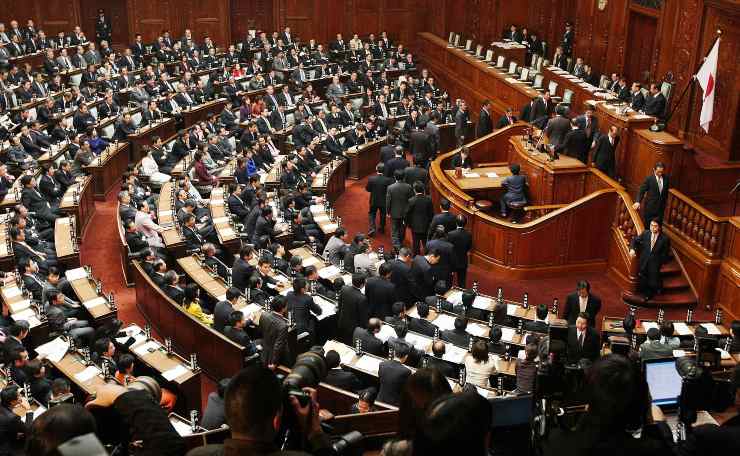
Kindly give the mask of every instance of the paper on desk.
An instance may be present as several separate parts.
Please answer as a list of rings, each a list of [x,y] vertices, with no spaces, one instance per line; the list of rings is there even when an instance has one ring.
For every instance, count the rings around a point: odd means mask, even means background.
[[[377,375],[379,370],[379,366],[381,362],[381,359],[366,355],[363,355],[356,361],[353,367]]]
[[[309,256],[309,257],[303,259],[302,264],[304,268],[315,264],[319,262],[320,260],[313,256]]]
[[[83,305],[89,310],[96,307],[101,305],[105,305],[107,302],[106,298],[101,296],[99,296],[95,298],[94,299],[83,302]]]
[[[462,290],[454,290],[450,292],[446,298],[447,301],[454,305],[460,304],[462,301],[462,294],[463,294]]]
[[[445,348],[445,352],[443,356],[443,360],[457,364],[463,364],[467,351],[465,348],[459,347],[452,344],[448,343]]]
[[[329,216],[325,214],[317,216],[313,216],[314,222],[318,223],[329,222],[330,220]]]
[[[707,329],[709,335],[721,335],[721,332],[714,323],[702,323],[701,326],[702,326],[706,329]]]
[[[225,223],[229,221],[229,218],[225,216],[223,217],[217,217],[213,219],[213,222],[214,224]]]
[[[224,201],[223,199],[217,200],[212,199],[211,198],[210,203],[212,206],[222,206],[224,205]]]
[[[24,320],[28,323],[30,327],[35,327],[40,325],[41,323],[36,314],[34,310],[30,308],[28,308],[20,312],[11,315],[14,321]]]
[[[731,357],[730,353],[725,350],[718,347],[714,348],[721,353],[721,359],[731,359]]]
[[[177,366],[166,371],[161,374],[167,381],[172,381],[188,372],[187,368],[181,364],[178,364]]]
[[[95,376],[101,373],[97,366],[89,366],[79,373],[75,374],[75,378],[79,381],[83,383],[87,382],[89,380]]]
[[[180,419],[173,418],[169,420],[173,427],[180,436],[185,437],[192,435],[192,428],[190,423],[185,422]]]
[[[683,322],[675,322],[673,323],[674,329],[679,336],[688,336],[693,334],[690,328]]]
[[[310,208],[311,213],[314,214],[319,214],[323,212],[324,212],[324,207],[320,205],[311,205]]]
[[[172,215],[172,210],[159,210],[158,213],[159,216],[168,216]]]
[[[234,234],[234,232],[232,228],[228,227],[221,230],[221,234],[224,238],[235,235]]]
[[[318,273],[319,277],[323,279],[329,279],[334,276],[340,273],[340,271],[338,267],[333,265],[326,267],[319,270]]]
[[[497,178],[499,177],[497,173],[493,172],[486,173],[486,175],[489,178]]]
[[[139,356],[143,356],[149,353],[149,349],[151,349],[155,350],[159,348],[159,346],[158,342],[154,341],[149,341],[145,343],[138,346],[138,347],[134,348],[134,352]]]
[[[8,299],[21,295],[22,293],[19,287],[15,286],[10,286],[12,287],[6,287],[3,289],[3,293],[6,299]]]
[[[313,296],[314,302],[320,307],[322,311],[321,315],[317,315],[317,320],[321,321],[322,320],[336,314],[336,306],[331,302],[319,296]]]
[[[678,358],[684,357],[687,356],[686,352],[685,350],[675,349],[674,349],[672,353],[673,357]]]
[[[383,324],[381,327],[379,332],[374,336],[383,342],[387,342],[390,337],[397,337],[397,333],[391,325]]]
[[[655,322],[642,321],[642,325],[646,332],[647,331],[652,328],[654,328],[659,329],[659,325]]]
[[[516,316],[519,306],[515,304],[507,304],[507,315],[510,316]]]
[[[31,304],[31,300],[25,299],[27,300],[23,300],[8,304],[9,309],[11,314],[17,314],[29,308]]]
[[[515,335],[515,328],[501,327],[502,333],[501,341],[502,340],[506,342],[513,342],[513,339]]]
[[[338,228],[338,224],[334,223],[330,224],[328,224],[323,226],[322,229],[326,232],[332,232],[337,230]]]
[[[491,308],[493,304],[493,301],[489,298],[481,296],[476,296],[472,305],[473,308],[484,310],[487,310]]]
[[[85,278],[87,278],[87,273],[85,269],[81,267],[79,268],[71,269],[66,271],[65,276],[69,282]]]
[[[350,347],[344,344],[334,341],[327,341],[323,347],[325,352],[332,350],[336,351],[339,354],[341,363],[346,365],[350,364],[353,359],[355,355],[354,350]]]
[[[257,318],[255,317],[263,311],[262,307],[255,303],[251,303],[240,309],[244,313],[244,318],[254,321]]]
[[[419,334],[411,333],[407,333],[406,338],[405,336],[405,341],[413,345],[414,348],[423,352],[427,352],[429,350],[432,340],[429,338]]]
[[[67,196],[63,198],[62,203],[68,204],[73,203],[74,203],[74,198],[71,196]]]
[[[49,360],[56,363],[62,360],[69,349],[69,343],[60,337],[57,337],[51,341],[36,348],[36,352],[40,355],[44,355]]]
[[[481,176],[477,173],[463,173],[463,177],[468,178],[478,178]]]
[[[440,314],[433,322],[435,326],[437,326],[441,331],[448,330],[454,330],[454,325],[455,317],[447,314]]]
[[[486,333],[487,329],[487,326],[475,323],[471,323],[473,324],[468,324],[466,331],[470,334],[477,337],[484,337]]]

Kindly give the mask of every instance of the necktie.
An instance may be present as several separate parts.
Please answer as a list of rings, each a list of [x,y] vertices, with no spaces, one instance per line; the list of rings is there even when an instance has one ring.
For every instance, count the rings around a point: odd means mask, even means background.
[[[662,178],[657,178],[657,182],[659,191],[659,193],[663,193],[662,192],[663,185]]]
[[[584,338],[584,334],[585,333],[581,332],[578,339],[579,343],[579,347],[582,348],[583,348]]]
[[[651,251],[652,251],[656,242],[657,238],[658,237],[654,234],[652,234],[651,237],[651,245],[650,247]]]

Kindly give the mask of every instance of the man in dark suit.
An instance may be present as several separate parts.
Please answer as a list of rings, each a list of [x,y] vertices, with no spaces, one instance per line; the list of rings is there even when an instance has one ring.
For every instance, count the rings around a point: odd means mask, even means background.
[[[354,329],[352,336],[352,346],[355,347],[358,340],[360,340],[362,351],[371,354],[382,357],[386,357],[386,346],[376,335],[380,331],[382,324],[381,320],[377,318],[370,318],[367,325],[367,329],[359,326]]]
[[[468,219],[463,215],[456,216],[456,228],[448,233],[447,238],[449,242],[453,245],[453,251],[451,257],[451,270],[456,274],[458,286],[462,288],[466,288],[466,279],[468,264],[468,256],[469,252],[472,248],[472,234],[464,228]]]
[[[348,344],[352,343],[353,333],[356,327],[366,328],[369,317],[369,311],[366,297],[361,290],[365,285],[366,281],[366,276],[362,273],[352,273],[352,285],[344,286],[341,291],[338,302],[337,323],[337,336],[340,341]]]
[[[313,344],[316,334],[316,319],[313,315],[321,315],[322,311],[321,307],[316,304],[311,296],[306,293],[307,287],[307,283],[306,279],[302,277],[298,277],[293,282],[293,290],[287,293],[286,300],[288,311],[292,313],[294,323],[299,334],[305,331],[309,333],[309,339]]]
[[[569,363],[576,363],[585,358],[591,361],[595,361],[599,356],[601,346],[599,333],[593,328],[588,326],[588,315],[584,314],[580,314],[577,319],[575,325],[569,327],[567,349]]]
[[[531,321],[526,321],[524,324],[524,330],[529,331],[547,334],[549,329],[549,325],[546,320],[547,319],[549,311],[546,304],[539,304],[536,309],[535,315],[535,319]]]
[[[657,162],[654,166],[654,173],[646,178],[640,187],[633,208],[637,211],[642,205],[643,211],[643,221],[648,224],[651,220],[656,219],[662,222],[669,191],[669,176],[665,174],[665,165],[661,162]],[[643,197],[645,200],[643,204]]]
[[[445,330],[441,332],[441,338],[458,346],[463,347],[469,347],[470,335],[466,332],[467,324],[467,319],[463,317],[456,317],[454,324],[454,329],[450,330]]]
[[[433,289],[436,282],[433,266],[439,262],[440,258],[440,253],[435,249],[430,249],[423,255],[418,255],[413,259],[409,275],[410,287],[410,291],[416,300],[424,300],[428,293],[428,291]]]
[[[588,155],[591,143],[588,138],[587,132],[583,129],[579,127],[576,120],[572,118],[571,123],[571,129],[566,135],[563,143],[553,148],[553,156],[557,159],[560,153],[563,152],[567,155],[578,159],[585,164],[588,163]]]
[[[507,217],[508,203],[515,202],[526,201],[526,185],[527,187],[526,177],[520,174],[521,169],[519,164],[515,163],[509,166],[512,175],[506,177],[502,182],[502,187],[506,189],[506,192],[500,200],[500,208],[502,217]]]
[[[357,392],[362,388],[362,384],[354,373],[343,370],[340,366],[340,355],[334,350],[329,350],[325,355],[326,362],[328,370],[327,375],[323,382],[346,391]]]
[[[409,199],[404,216],[406,223],[412,230],[412,248],[415,255],[420,254],[423,245],[431,222],[434,215],[433,208],[433,204],[431,198],[424,193],[424,186],[420,182],[416,182],[413,188],[415,195]]]
[[[610,177],[615,177],[615,151],[619,143],[620,138],[617,135],[617,126],[611,126],[608,131],[607,135],[602,135],[598,140],[592,158],[592,165]]]
[[[432,352],[433,356],[428,357],[428,368],[435,368],[446,377],[454,379],[458,377],[458,370],[451,364],[443,359],[443,357],[446,351],[446,344],[441,340],[435,340],[432,345]]]
[[[557,147],[563,143],[565,139],[565,136],[570,129],[570,121],[564,116],[565,108],[561,106],[558,106],[555,117],[549,120],[545,129],[545,133],[549,139],[549,144],[553,147]]]
[[[432,322],[428,320],[429,314],[429,305],[425,302],[421,301],[416,304],[416,310],[419,318],[408,317],[409,330],[429,337],[433,337],[436,331],[436,327]]]
[[[383,262],[378,269],[378,276],[374,276],[367,279],[365,290],[365,294],[370,306],[369,313],[371,317],[376,317],[382,320],[387,316],[391,314],[392,303],[396,302],[396,290],[394,284],[390,281],[391,277],[391,268],[387,262]]]
[[[479,115],[477,127],[477,137],[479,138],[488,134],[493,131],[492,121],[490,112],[491,106],[490,100],[484,100]]]
[[[438,225],[442,225],[445,229],[445,233],[449,233],[456,228],[456,217],[450,212],[451,202],[443,197],[440,202],[440,208],[441,212],[433,216],[428,229],[427,239],[431,239],[433,231],[435,230]]]
[[[262,313],[260,318],[259,325],[262,335],[262,360],[265,365],[273,370],[279,365],[288,365],[289,359],[288,334],[288,327],[285,317],[287,313],[287,305],[284,296],[277,295],[270,303],[271,311]]]
[[[384,174],[386,177],[393,178],[397,169],[402,171],[409,166],[409,162],[404,158],[403,148],[396,146],[394,152],[394,157],[390,159],[385,163],[384,168]]]
[[[631,108],[636,111],[641,111],[644,109],[646,100],[641,90],[642,86],[639,82],[633,82],[631,90],[631,96],[630,98]]]
[[[225,300],[218,302],[215,306],[213,316],[214,314],[214,319],[213,328],[220,332],[223,332],[225,327],[228,323],[232,312],[234,311],[234,307],[237,303],[240,295],[240,290],[234,287],[228,287],[225,297]]]
[[[411,375],[411,370],[403,365],[407,360],[410,350],[410,346],[405,344],[400,344],[395,348],[394,359],[381,362],[378,372],[379,384],[379,391],[377,400],[391,405],[398,406],[400,402],[401,393],[407,380]]]
[[[650,94],[646,100],[644,110],[645,114],[657,117],[658,119],[662,119],[666,110],[666,99],[658,87],[659,85],[652,83],[649,90]]]
[[[563,318],[566,319],[569,325],[574,325],[579,314],[584,313],[588,315],[588,324],[592,327],[596,327],[596,318],[601,308],[601,299],[590,293],[590,286],[589,282],[585,280],[581,280],[577,284],[576,292],[569,294],[566,298],[566,300]]]
[[[385,166],[382,162],[376,165],[376,175],[369,177],[366,186],[366,190],[369,194],[369,223],[368,236],[374,236],[376,229],[376,214],[380,211],[380,225],[379,229],[380,233],[384,233],[386,220],[386,196],[388,188],[393,182],[392,178],[384,176],[384,170]]]
[[[234,263],[232,271],[232,285],[240,291],[245,290],[249,285],[249,278],[256,272],[256,268],[248,263],[253,256],[254,250],[250,245],[245,245],[240,249],[239,256]]]
[[[395,285],[397,299],[409,304],[413,301],[410,285],[410,276],[412,260],[412,255],[409,247],[401,247],[397,258],[386,262],[391,270],[391,274],[390,281]]]
[[[594,116],[594,106],[588,105],[583,115],[579,116],[575,118],[577,124],[580,129],[583,129],[586,135],[590,146],[600,137],[598,117]]]
[[[650,221],[649,228],[632,240],[630,254],[633,258],[639,254],[639,270],[638,274],[639,284],[639,289],[643,294],[646,301],[650,300],[655,294],[660,294],[662,290],[662,279],[660,269],[663,264],[668,260],[668,256],[670,252],[670,241],[668,237],[662,233],[661,226],[661,221],[654,219]]]
[[[393,246],[399,249],[403,242],[405,231],[404,218],[406,214],[410,199],[413,195],[413,190],[411,186],[403,181],[403,171],[399,169],[394,173],[395,183],[388,186],[386,196],[386,210],[391,219],[392,224],[391,229],[391,237]]]
[[[457,140],[459,145],[463,145],[465,141],[464,138],[466,134],[469,120],[469,114],[467,108],[466,102],[462,99],[461,101],[456,114],[455,115],[455,136]],[[438,147],[433,150],[436,154]],[[439,146],[438,142],[437,146]]]
[[[505,113],[499,120],[497,125],[497,129],[503,128],[507,126],[513,125],[518,120],[513,114],[512,108],[507,108]]]

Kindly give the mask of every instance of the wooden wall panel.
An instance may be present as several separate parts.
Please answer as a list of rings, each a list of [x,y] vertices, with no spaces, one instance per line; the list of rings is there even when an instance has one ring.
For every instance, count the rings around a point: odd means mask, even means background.
[[[95,36],[95,25],[98,15],[98,9],[102,8],[111,20],[112,26],[112,40],[114,45],[126,46],[132,42],[130,38],[129,29],[128,12],[126,0],[79,0],[80,4],[81,23],[82,29],[86,35],[91,38]]]
[[[132,14],[129,15],[129,27],[130,35],[141,34],[145,42],[153,42],[161,34],[163,30],[169,30],[172,36],[177,39],[180,36],[174,28],[171,21],[170,10],[170,1],[166,0],[127,0],[127,8]]]
[[[0,4],[0,22],[5,23],[7,29],[11,20],[18,20],[20,27],[25,27],[28,19],[32,19],[38,29],[43,29],[48,36],[56,35],[59,31],[71,31],[75,26],[80,24],[80,0],[3,0]]]
[[[183,22],[182,27],[191,29],[196,40],[201,42],[206,35],[210,37],[218,46],[226,46],[230,41],[230,0],[210,0],[206,2],[199,0],[190,0],[187,2],[174,2],[173,5],[176,9],[174,16],[180,17]],[[180,11],[185,14],[177,15],[177,11]]]
[[[230,18],[231,28],[231,38],[232,42],[240,41],[245,37],[250,29],[259,30],[272,30],[274,25],[273,8],[273,2],[268,0],[231,0]]]

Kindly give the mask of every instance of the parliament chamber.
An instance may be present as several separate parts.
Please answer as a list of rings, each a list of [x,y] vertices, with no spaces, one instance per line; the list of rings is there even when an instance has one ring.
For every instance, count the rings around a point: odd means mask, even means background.
[[[443,0],[355,1],[330,0],[5,0],[0,11],[0,352],[0,455],[313,455],[590,454],[736,454],[740,449],[740,215],[740,80],[736,55],[740,45],[740,4],[735,0]]]

